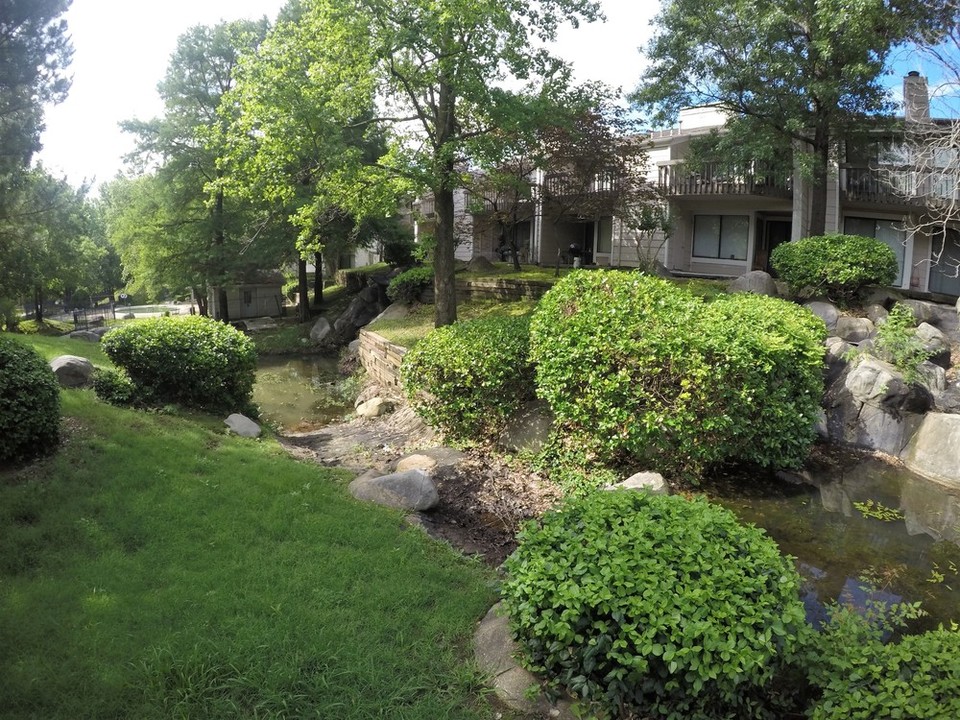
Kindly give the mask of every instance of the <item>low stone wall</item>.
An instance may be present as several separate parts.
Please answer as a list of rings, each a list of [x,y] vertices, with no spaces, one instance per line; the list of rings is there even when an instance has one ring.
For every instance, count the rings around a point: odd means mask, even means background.
[[[382,336],[369,330],[361,330],[359,336],[360,342],[359,351],[360,361],[370,378],[380,385],[387,387],[401,387],[399,370],[403,357],[406,353],[407,349],[399,345],[392,343]]]
[[[539,299],[553,286],[549,283],[540,281],[508,279],[477,280],[467,280],[457,279],[455,284],[457,296],[461,298],[480,299],[493,299],[507,301],[517,301],[523,299]]]

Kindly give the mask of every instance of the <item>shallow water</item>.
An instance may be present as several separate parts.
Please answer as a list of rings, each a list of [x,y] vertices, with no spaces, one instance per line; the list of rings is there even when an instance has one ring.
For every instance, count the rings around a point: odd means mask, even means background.
[[[726,477],[704,486],[711,498],[734,511],[743,520],[763,528],[777,541],[784,553],[794,556],[805,582],[804,597],[809,619],[815,623],[824,617],[823,603],[836,599],[861,607],[868,597],[891,602],[920,602],[929,615],[916,625],[926,628],[960,618],[960,490],[951,489],[873,458],[850,458],[841,466],[814,476],[815,485],[789,485],[782,481],[742,477]],[[875,590],[863,589],[869,583]]]
[[[253,400],[260,408],[262,417],[284,431],[306,431],[318,428],[337,420],[353,410],[353,405],[349,398],[344,398],[340,390],[342,379],[337,372],[337,359],[328,357],[314,356],[282,357],[262,357],[258,362]]]

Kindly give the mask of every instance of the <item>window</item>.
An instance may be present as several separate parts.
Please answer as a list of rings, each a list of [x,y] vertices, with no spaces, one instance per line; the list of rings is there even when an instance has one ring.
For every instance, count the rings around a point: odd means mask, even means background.
[[[249,290],[243,290],[243,302],[246,306],[252,304],[252,292]]]
[[[898,221],[858,217],[846,217],[844,223],[844,234],[858,235],[875,238],[884,242],[893,250],[897,259],[899,270],[899,274],[894,283],[895,286],[901,286],[903,282],[903,272],[905,252],[904,232]]]
[[[746,261],[749,233],[749,215],[694,215],[694,231],[693,254],[694,258],[702,258],[722,260]]]
[[[596,247],[597,254],[609,254],[612,249],[612,216],[604,216],[600,218],[599,225],[597,232]]]

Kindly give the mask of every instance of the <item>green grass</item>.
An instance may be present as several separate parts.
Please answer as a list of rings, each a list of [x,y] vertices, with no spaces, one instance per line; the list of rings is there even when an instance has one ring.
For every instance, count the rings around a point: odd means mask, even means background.
[[[514,269],[512,262],[493,262],[494,272],[466,271],[456,273],[457,279],[474,280],[484,280],[499,279],[543,282],[553,284],[558,280],[555,268],[551,266],[522,265],[520,272]],[[571,268],[561,268],[559,272],[561,278],[570,273]]]
[[[26,335],[12,334],[6,334],[6,337],[10,337],[34,348],[48,361],[62,355],[73,355],[86,358],[92,362],[95,366],[107,368],[113,367],[112,363],[103,352],[99,343],[86,340],[70,338],[66,336],[31,334]]]
[[[493,714],[466,659],[474,624],[493,600],[492,578],[487,570],[408,527],[399,513],[355,502],[345,492],[346,477],[336,471],[294,461],[272,441],[257,442],[224,435],[215,422],[115,408],[97,402],[90,391],[63,391],[67,441],[57,455],[24,468],[0,473],[0,707],[4,718],[365,718],[491,718]]]

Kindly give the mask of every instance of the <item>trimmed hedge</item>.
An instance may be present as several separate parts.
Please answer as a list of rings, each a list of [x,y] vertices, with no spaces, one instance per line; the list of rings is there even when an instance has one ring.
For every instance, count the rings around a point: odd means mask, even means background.
[[[392,278],[385,293],[392,302],[398,302],[406,304],[411,304],[416,301],[423,291],[432,287],[434,280],[434,270],[432,265],[418,266],[405,271]]]
[[[102,343],[104,351],[116,365],[124,370],[136,387],[136,398],[155,403],[176,403],[187,407],[211,411],[248,411],[255,377],[256,354],[253,342],[241,332],[230,326],[205,316],[154,318],[122,326],[104,336]]]
[[[576,438],[606,463],[629,459],[662,472],[696,479],[709,465],[729,461],[748,461],[770,467],[798,466],[815,438],[814,428],[822,392],[823,323],[802,307],[776,299],[742,294],[727,296],[708,305],[666,280],[641,274],[612,271],[581,271],[566,276],[544,296],[531,322],[531,358],[536,365],[537,394],[548,401],[567,436]]]
[[[491,317],[454,324],[434,329],[405,355],[401,367],[401,378],[405,393],[417,414],[430,424],[440,428],[451,437],[460,440],[480,440],[491,436],[501,429],[507,418],[527,399],[533,399],[533,370],[528,358],[529,338],[529,317]]]
[[[698,498],[694,500],[629,491],[598,493],[566,504],[520,531],[517,551],[504,563],[508,575],[501,590],[513,633],[531,670],[546,673],[553,683],[569,691],[602,717],[712,718],[753,717],[773,681],[803,647],[805,612],[799,596],[801,581],[790,559],[781,556],[776,544],[759,529],[741,525],[729,511]]]
[[[0,337],[0,440],[0,463],[22,462],[52,451],[59,445],[60,433],[60,387],[55,375],[43,357],[34,350],[6,337]]]
[[[781,278],[787,282],[794,293],[801,296],[824,294],[830,299],[848,305],[858,298],[866,286],[873,285],[889,285],[895,281],[899,268],[894,251],[883,242],[869,237],[838,234],[831,234],[806,238],[776,246],[771,255],[771,265]]]

